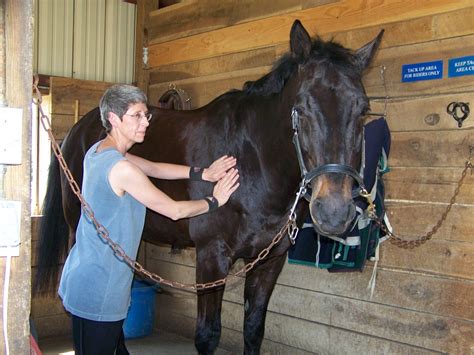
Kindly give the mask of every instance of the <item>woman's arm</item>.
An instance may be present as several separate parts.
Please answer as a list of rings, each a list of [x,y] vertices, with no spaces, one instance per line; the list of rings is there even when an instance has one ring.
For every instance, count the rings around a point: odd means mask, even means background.
[[[188,179],[190,176],[190,171],[191,167],[183,165],[155,162],[150,161],[132,154],[127,153],[126,158],[138,167],[147,176],[165,180]],[[207,168],[203,168],[202,173],[202,180],[206,181],[215,182],[222,178],[228,170],[236,165],[236,159],[233,157],[223,156],[215,161]]]
[[[109,181],[115,193],[120,196],[126,192],[131,195],[145,206],[161,214],[174,220],[199,215],[208,212],[210,208],[209,204],[205,199],[184,201],[176,201],[172,199],[152,184],[144,172],[135,165],[128,161],[124,160],[117,163],[111,170],[109,176]],[[237,170],[232,169],[215,185],[213,195],[218,200],[218,206],[224,205],[228,200],[231,195],[239,186],[238,181],[239,176]]]

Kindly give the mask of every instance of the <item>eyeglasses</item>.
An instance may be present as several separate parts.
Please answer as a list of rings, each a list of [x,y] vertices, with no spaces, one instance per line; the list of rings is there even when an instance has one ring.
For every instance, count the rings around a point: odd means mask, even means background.
[[[135,118],[136,121],[139,121],[144,118],[145,119],[148,121],[150,121],[151,120],[153,116],[152,114],[148,112],[143,114],[139,112],[138,112],[134,114],[129,114],[125,113],[124,115]]]

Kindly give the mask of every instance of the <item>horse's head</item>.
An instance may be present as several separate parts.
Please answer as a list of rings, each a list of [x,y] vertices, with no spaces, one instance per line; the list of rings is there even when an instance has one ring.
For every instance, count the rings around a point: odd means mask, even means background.
[[[356,213],[352,194],[353,188],[363,183],[360,174],[363,139],[363,117],[370,107],[362,82],[362,72],[369,64],[380,42],[383,31],[372,41],[354,52],[333,42],[325,42],[318,38],[312,42],[308,34],[299,21],[294,22],[290,38],[291,53],[298,66],[297,78],[292,85],[296,94],[292,114],[293,127],[297,137],[295,145],[300,147],[300,167],[307,171],[306,178],[312,190],[310,201],[310,212],[316,230],[325,235],[340,235],[347,230]]]

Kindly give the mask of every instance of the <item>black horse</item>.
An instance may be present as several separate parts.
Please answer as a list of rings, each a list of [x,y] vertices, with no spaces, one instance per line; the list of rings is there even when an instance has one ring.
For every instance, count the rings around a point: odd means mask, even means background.
[[[217,157],[228,153],[237,157],[241,186],[226,205],[216,212],[178,222],[174,222],[151,211],[147,212],[143,239],[152,243],[167,243],[177,247],[196,247],[196,282],[204,283],[224,278],[235,261],[240,258],[250,263],[266,247],[285,223],[304,175],[304,180],[312,189],[309,206],[314,225],[322,234],[339,235],[346,231],[355,214],[352,191],[360,181],[358,173],[361,161],[363,116],[369,109],[369,103],[361,81],[363,70],[368,66],[381,40],[382,32],[372,41],[354,52],[331,41],[326,42],[317,37],[314,42],[299,21],[294,21],[290,36],[290,52],[283,57],[268,74],[256,81],[246,83],[242,91],[234,90],[220,96],[202,108],[189,111],[178,111],[150,108],[154,116],[144,143],[133,146],[131,152],[153,161],[171,162],[197,166],[207,166]],[[58,263],[65,257],[74,237],[80,213],[79,201],[68,186],[64,174],[60,175],[57,161],[52,162],[41,230],[39,283],[45,286],[58,279]],[[244,353],[258,353],[263,339],[266,311],[275,284],[285,262],[290,242],[287,237],[273,248],[270,254],[245,276]],[[198,292],[198,312],[195,339],[196,349],[203,354],[213,353],[219,342],[221,331],[221,309],[224,285],[212,289]],[[78,184],[82,182],[82,161],[85,153],[92,144],[105,136],[99,117],[99,110],[95,109],[83,117],[71,130],[62,145],[62,151]],[[213,191],[210,183],[184,181],[154,181],[159,188],[176,200],[199,199]],[[301,202],[296,209],[298,216],[308,206]]]

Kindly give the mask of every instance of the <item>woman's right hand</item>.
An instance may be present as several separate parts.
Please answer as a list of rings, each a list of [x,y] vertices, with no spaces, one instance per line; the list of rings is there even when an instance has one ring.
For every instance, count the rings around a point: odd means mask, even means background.
[[[238,182],[239,177],[238,170],[233,168],[228,171],[214,186],[213,195],[217,200],[219,204],[219,207],[223,206],[229,199],[232,193],[236,191],[240,184]]]

